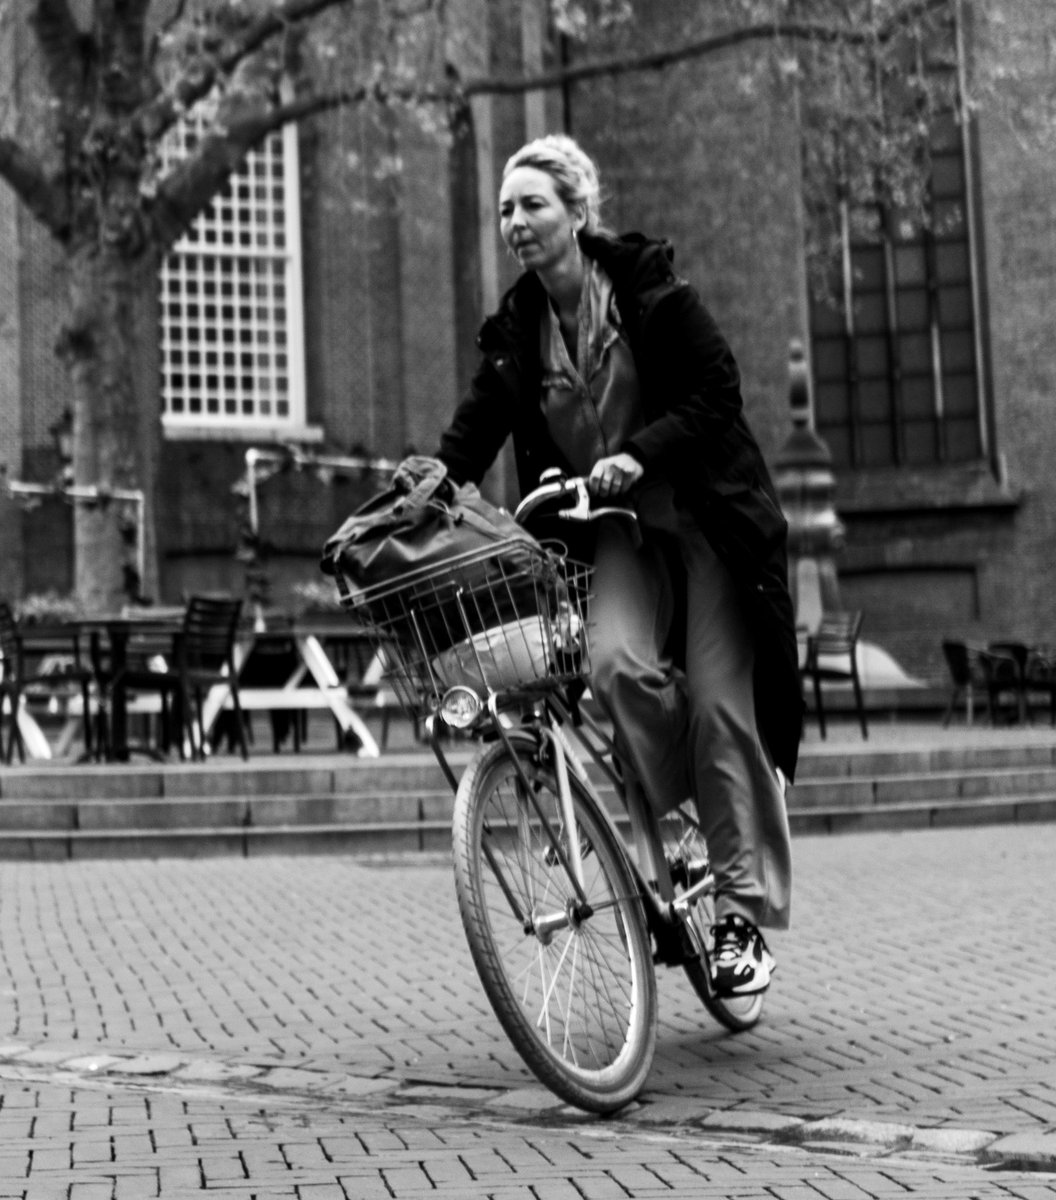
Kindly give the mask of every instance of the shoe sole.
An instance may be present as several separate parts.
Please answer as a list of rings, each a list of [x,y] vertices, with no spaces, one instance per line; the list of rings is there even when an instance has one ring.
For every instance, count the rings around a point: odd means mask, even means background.
[[[718,986],[713,983],[712,985],[715,996],[720,999],[727,998],[740,998],[760,994],[766,992],[770,986],[769,979],[766,983],[759,986],[749,986],[737,989],[724,989]]]
[[[766,981],[758,985],[754,982],[741,987],[725,988],[721,986],[713,979],[711,980],[713,991],[717,997],[741,997],[759,994],[769,989],[772,976],[776,970],[776,961],[768,964],[768,972]]]

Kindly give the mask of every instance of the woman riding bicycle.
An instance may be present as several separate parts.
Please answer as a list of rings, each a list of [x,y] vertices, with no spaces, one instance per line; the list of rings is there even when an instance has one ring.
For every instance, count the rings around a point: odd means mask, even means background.
[[[629,502],[638,513],[639,537],[622,521],[603,522],[597,531],[590,624],[593,696],[613,723],[620,749],[658,813],[694,797],[717,881],[713,983],[719,995],[748,995],[766,989],[774,963],[758,927],[788,927],[792,857],[780,770],[791,781],[803,725],[793,610],[787,586],[786,527],[765,463],[743,415],[737,365],[724,339],[693,288],[674,273],[669,246],[633,233],[620,238],[601,227],[598,169],[573,139],[557,134],[529,142],[506,163],[500,194],[501,235],[524,272],[480,331],[481,364],[441,441],[438,455],[455,481],[479,482],[512,434],[520,489],[528,493],[550,467],[585,476],[594,497]]]

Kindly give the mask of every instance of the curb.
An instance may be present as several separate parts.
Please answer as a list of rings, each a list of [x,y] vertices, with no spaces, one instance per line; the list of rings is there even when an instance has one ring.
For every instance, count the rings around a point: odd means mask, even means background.
[[[62,1083],[65,1087],[79,1079],[84,1086],[97,1087],[122,1082],[129,1087],[217,1087],[258,1099],[270,1096],[304,1100],[325,1098],[331,1102],[383,1104],[426,1120],[441,1111],[463,1117],[552,1126],[594,1123],[616,1131],[624,1124],[672,1135],[695,1133],[737,1141],[787,1146],[834,1154],[864,1152],[879,1156],[905,1155],[955,1158],[984,1167],[1016,1171],[1056,1173],[1056,1130],[1044,1129],[1009,1134],[945,1126],[919,1126],[843,1116],[804,1118],[779,1112],[742,1108],[718,1109],[687,1096],[647,1095],[610,1117],[600,1117],[572,1107],[540,1085],[507,1088],[487,1083],[452,1084],[441,1081],[357,1075],[329,1067],[283,1061],[200,1058],[171,1052],[127,1054],[0,1043],[0,1079]]]

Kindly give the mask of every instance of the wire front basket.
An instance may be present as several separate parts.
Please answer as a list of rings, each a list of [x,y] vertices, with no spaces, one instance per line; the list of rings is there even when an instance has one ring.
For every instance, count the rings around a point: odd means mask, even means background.
[[[354,616],[377,648],[387,678],[410,716],[423,717],[435,711],[448,690],[458,686],[470,688],[482,697],[488,693],[537,693],[560,686],[590,670],[586,626],[590,567],[533,544],[511,540],[408,573],[371,588],[358,591],[338,569],[337,579],[342,606]]]

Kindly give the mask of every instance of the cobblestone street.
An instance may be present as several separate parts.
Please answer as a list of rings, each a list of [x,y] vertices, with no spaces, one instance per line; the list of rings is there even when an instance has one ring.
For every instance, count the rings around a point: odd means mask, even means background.
[[[506,1042],[477,982],[458,919],[449,864],[441,860],[362,863],[346,858],[294,857],[4,865],[0,877],[0,1133],[0,1198],[291,1197],[584,1197],[709,1196],[844,1200],[885,1196],[1031,1198],[1056,1194],[1056,1076],[1051,995],[1056,978],[1056,931],[1050,918],[1056,825],[1036,825],[797,839],[794,929],[771,940],[780,965],[763,1024],[748,1034],[729,1036],[706,1015],[680,971],[660,971],[661,1026],[655,1070],[638,1105],[603,1122],[568,1110],[536,1084]]]

